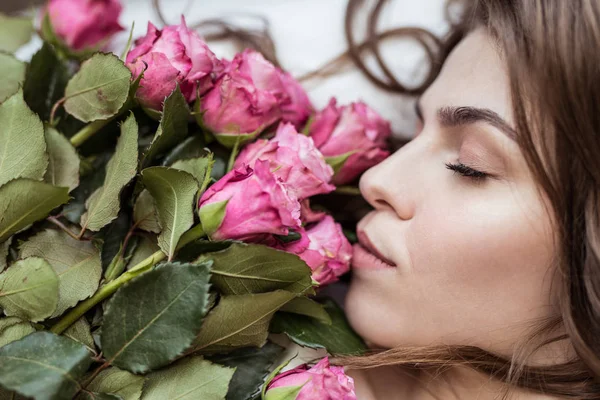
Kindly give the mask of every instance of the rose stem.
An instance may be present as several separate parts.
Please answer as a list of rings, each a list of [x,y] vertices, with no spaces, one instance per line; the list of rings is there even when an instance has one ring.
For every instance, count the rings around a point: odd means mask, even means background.
[[[335,189],[334,193],[338,194],[351,195],[361,195],[360,189],[358,187],[346,186],[339,186]]]
[[[157,263],[165,259],[166,255],[160,250],[145,259],[123,274],[114,280],[109,282],[103,286],[90,298],[84,301],[79,304],[59,320],[50,330],[52,333],[61,334],[89,310],[113,294],[125,283],[147,271]],[[183,235],[179,241],[177,248],[178,249],[197,239],[204,237],[205,234],[200,224],[198,224]]]
[[[104,120],[96,120],[85,126],[74,135],[70,139],[71,144],[75,147],[81,146],[85,141],[91,137],[109,123],[122,115],[133,107],[135,103],[135,99],[130,96],[130,97],[116,115]]]
[[[58,217],[53,216],[49,216],[48,218],[47,216],[47,220],[57,226],[71,237],[76,240],[80,240],[80,238],[61,222],[59,221]]]
[[[235,143],[231,153],[230,156],[227,168],[227,172],[231,171],[232,170],[237,156],[239,151],[240,137],[238,136]]]
[[[81,146],[85,141],[91,137],[110,122],[117,116],[104,120],[98,120],[86,125],[73,136],[70,139],[71,144],[75,147]]]

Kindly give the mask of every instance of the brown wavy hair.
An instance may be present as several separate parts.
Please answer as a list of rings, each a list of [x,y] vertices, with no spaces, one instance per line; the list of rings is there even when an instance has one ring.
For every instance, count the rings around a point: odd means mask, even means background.
[[[400,34],[412,36],[425,46],[431,65],[429,74],[422,85],[409,89],[396,80],[378,54],[378,43],[392,34],[384,32],[376,35],[376,22],[386,0],[378,0],[369,17],[368,36],[364,43],[356,45],[352,33],[352,22],[361,0],[350,0],[346,14],[346,34],[349,46],[348,55],[373,83],[388,91],[407,94],[420,94],[435,79],[446,57],[463,37],[477,27],[483,27],[496,42],[508,69],[518,142],[541,190],[549,200],[551,206],[549,210],[557,232],[556,255],[559,276],[554,295],[558,311],[556,317],[538,324],[538,328],[520,344],[511,359],[471,346],[400,347],[363,356],[337,358],[337,362],[351,368],[368,368],[393,364],[415,370],[442,370],[456,366],[467,366],[506,383],[506,391],[501,395],[508,399],[512,387],[516,387],[547,395],[577,399],[600,399],[600,2],[593,0],[475,0],[463,3],[462,16],[452,24],[449,34],[441,41],[432,40],[425,31],[404,29]],[[547,366],[527,365],[529,357],[544,346],[557,341],[567,341],[574,350],[573,358],[564,363]],[[362,59],[367,50],[374,55],[383,74],[377,74],[369,70]],[[431,43],[439,45],[436,53],[429,51]]]
[[[354,35],[354,19],[362,13],[363,0],[349,0],[344,26],[349,49],[317,70],[303,76],[301,80],[322,79],[339,72],[351,64],[359,68],[372,83],[389,92],[418,96],[435,80],[447,56],[461,39],[476,27],[483,27],[496,42],[508,68],[514,116],[519,144],[542,192],[550,201],[549,212],[557,233],[556,258],[559,279],[554,287],[557,315],[552,319],[536,322],[535,331],[521,342],[510,359],[473,346],[400,347],[359,356],[339,357],[332,361],[351,368],[370,368],[382,366],[398,366],[415,371],[441,371],[456,366],[467,366],[505,383],[506,391],[500,395],[508,399],[513,387],[547,395],[573,399],[600,399],[600,2],[594,0],[449,0],[447,17],[452,26],[445,38],[439,38],[423,29],[404,27],[377,32],[378,21],[387,0],[377,0],[368,15],[367,38],[358,44]],[[429,61],[429,73],[420,85],[411,87],[399,82],[378,51],[381,41],[407,36],[413,38],[423,46]],[[233,40],[243,47],[252,47],[262,52],[267,59],[279,65],[266,20],[262,29],[248,30],[220,18],[196,24],[208,40]],[[574,349],[574,357],[565,363],[545,366],[527,364],[529,357],[544,346],[564,340]],[[368,54],[376,58],[378,71],[371,70],[364,59]],[[462,11],[458,14],[451,12],[457,4]],[[159,15],[158,0],[153,0]]]

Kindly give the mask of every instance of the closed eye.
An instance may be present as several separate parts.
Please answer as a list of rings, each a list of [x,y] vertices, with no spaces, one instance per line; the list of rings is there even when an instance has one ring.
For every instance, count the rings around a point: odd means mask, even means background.
[[[488,178],[492,175],[475,169],[464,164],[459,162],[455,164],[449,163],[445,163],[447,169],[449,169],[464,176],[479,182],[480,182]]]

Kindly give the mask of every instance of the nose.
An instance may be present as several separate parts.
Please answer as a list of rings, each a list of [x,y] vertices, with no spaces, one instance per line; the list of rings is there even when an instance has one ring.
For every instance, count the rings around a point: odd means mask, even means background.
[[[366,171],[360,179],[359,187],[362,195],[369,203],[373,207],[377,210],[393,211],[398,217],[404,220],[409,220],[413,218],[417,208],[416,206],[421,193],[423,184],[419,170],[419,153],[417,139],[412,140],[385,160],[379,164]]]

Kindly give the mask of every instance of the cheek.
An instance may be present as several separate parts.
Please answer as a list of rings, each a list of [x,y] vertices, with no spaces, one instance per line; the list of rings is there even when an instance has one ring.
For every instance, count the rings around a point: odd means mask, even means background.
[[[523,336],[524,323],[530,320],[547,316],[550,294],[550,267],[553,251],[548,218],[533,193],[516,198],[514,193],[498,191],[477,192],[473,190],[470,195],[432,196],[417,209],[413,219],[397,225],[396,232],[387,233],[398,238],[397,252],[409,255],[411,266],[397,270],[393,276],[370,277],[358,279],[352,285],[348,301],[351,322],[371,341],[386,347],[398,345],[460,344],[479,345],[486,348],[502,343],[506,344]],[[502,353],[504,348],[493,348]]]
[[[511,343],[524,335],[527,322],[550,314],[551,267],[553,251],[548,218],[544,213],[539,202],[527,196],[518,199],[499,195],[496,200],[469,201],[461,206],[457,205],[445,213],[440,213],[441,205],[426,213],[421,221],[416,220],[408,240],[409,250],[413,257],[412,283],[420,293],[431,294],[421,303],[428,309],[425,314],[433,316],[429,328],[436,328],[444,342],[452,344],[472,343],[486,347]],[[495,348],[504,353],[505,348]]]
[[[514,192],[492,194],[489,190],[485,197],[476,195],[469,197],[463,195],[455,201],[448,197],[429,204],[420,215],[415,217],[411,229],[407,231],[407,246],[412,258],[415,275],[440,280],[469,291],[478,292],[487,290],[495,286],[501,287],[509,281],[514,284],[518,278],[526,279],[532,286],[540,282],[535,280],[547,272],[551,261],[552,249],[549,223],[540,202],[535,199],[534,194],[517,196]],[[510,287],[503,287],[504,292],[510,291]]]

